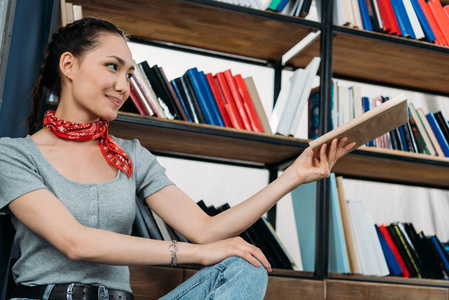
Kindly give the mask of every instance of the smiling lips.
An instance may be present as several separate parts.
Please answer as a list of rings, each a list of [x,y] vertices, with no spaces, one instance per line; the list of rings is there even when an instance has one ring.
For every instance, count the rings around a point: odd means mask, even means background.
[[[112,96],[107,96],[107,97],[116,107],[120,107],[121,103],[122,102],[120,98]]]

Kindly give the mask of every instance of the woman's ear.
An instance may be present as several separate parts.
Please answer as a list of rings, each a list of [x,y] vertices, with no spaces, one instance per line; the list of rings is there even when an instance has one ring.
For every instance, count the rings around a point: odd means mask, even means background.
[[[76,69],[78,59],[71,53],[69,52],[65,52],[61,55],[60,59],[60,63],[59,66],[64,78],[72,79],[73,74]]]

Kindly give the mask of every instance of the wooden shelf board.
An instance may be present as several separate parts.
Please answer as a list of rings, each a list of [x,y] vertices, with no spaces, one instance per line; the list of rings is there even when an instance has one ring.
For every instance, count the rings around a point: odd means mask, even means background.
[[[178,155],[185,157],[212,159],[241,163],[265,167],[270,166],[277,166],[281,169],[286,168],[308,145],[307,141],[300,140],[293,138],[219,127],[203,124],[199,125],[182,121],[171,121],[121,112],[116,121],[111,122],[110,131],[114,136],[129,139],[138,138],[144,147],[157,154]],[[449,159],[419,154],[363,146],[340,159],[333,169],[336,174],[349,177],[423,186],[428,186],[449,189]]]
[[[371,147],[362,147],[339,160],[332,170],[337,174],[344,176],[380,181],[414,185],[419,186],[426,186],[447,189],[449,188],[449,158],[433,157],[429,155],[417,154]]]
[[[230,5],[226,5],[213,1],[194,1],[162,0],[144,1],[134,0],[130,1],[114,0],[74,0],[74,4],[83,5],[83,16],[93,16],[102,17],[112,21],[125,31],[140,39],[146,39],[167,42],[232,54],[245,57],[256,58],[271,61],[280,60],[282,56],[311,31],[319,28],[319,23],[288,16]]]
[[[336,26],[334,33],[333,56],[333,76],[351,79],[358,81],[401,87],[407,89],[426,91],[438,94],[449,95],[449,74],[448,70],[449,66],[449,48],[425,42],[373,32],[365,31],[344,27]],[[296,57],[292,58],[288,63],[298,67],[304,67],[304,59],[303,55],[308,56],[313,55],[308,52],[316,52],[319,45],[313,45]]]
[[[143,146],[156,153],[175,154],[194,157],[219,159],[227,161],[239,162],[265,166],[277,164],[294,159],[306,148],[307,142],[291,138],[251,132],[207,125],[199,125],[182,121],[168,121],[150,117],[145,117],[121,112],[116,121],[111,122],[110,131],[114,136],[131,139],[138,138]]]
[[[329,273],[329,279],[343,280],[358,281],[363,281],[379,283],[396,284],[410,285],[429,286],[442,287],[449,288],[449,281],[447,280],[426,279],[412,278],[407,278],[396,276],[369,276],[357,274],[347,274]]]

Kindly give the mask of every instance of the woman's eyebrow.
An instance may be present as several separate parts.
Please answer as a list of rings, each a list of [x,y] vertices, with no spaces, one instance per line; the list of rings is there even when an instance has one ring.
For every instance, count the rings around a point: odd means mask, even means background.
[[[107,57],[115,58],[121,65],[125,65],[125,61],[121,58],[117,56],[113,55]],[[133,70],[135,69],[134,66],[135,65],[131,65],[129,69],[129,70]]]

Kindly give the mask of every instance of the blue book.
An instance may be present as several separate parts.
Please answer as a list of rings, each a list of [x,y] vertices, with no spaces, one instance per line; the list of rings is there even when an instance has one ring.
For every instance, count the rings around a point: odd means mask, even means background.
[[[385,257],[390,274],[390,275],[394,276],[398,276],[402,273],[402,269],[393,253],[387,243],[383,235],[377,225],[375,225],[376,231]]]
[[[391,0],[391,4],[393,8],[395,14],[398,20],[398,22],[401,32],[404,36],[409,36],[412,38],[416,38],[415,34],[413,30],[412,26],[404,5],[403,0]]]
[[[370,110],[371,106],[370,101],[368,97],[362,97],[362,101],[363,111],[366,112]],[[368,146],[375,146],[375,141],[373,140],[365,144]]]
[[[316,181],[311,183],[303,184],[291,192],[292,201],[298,238],[303,266],[303,271],[314,271],[315,255],[316,209],[317,193],[317,185]]]
[[[373,31],[373,28],[369,15],[367,4],[365,0],[359,0],[360,12],[364,29],[369,31]]]
[[[199,74],[201,80],[208,99],[208,103],[212,111],[215,120],[219,126],[226,127],[226,126],[222,117],[216,101],[211,88],[207,79],[204,72],[202,70]]]
[[[428,41],[433,42],[436,38],[434,33],[418,1],[419,0],[411,0],[412,5],[423,30],[426,37]]]
[[[434,133],[441,148],[443,152],[446,157],[449,157],[449,146],[448,142],[445,137],[433,113],[427,113],[426,117]]]
[[[195,94],[197,98],[198,102],[207,124],[214,125],[218,125],[209,106],[207,102],[208,102],[206,94],[203,87],[202,81],[200,78],[199,72],[197,68],[192,68],[187,70],[187,74],[190,80]]]
[[[170,83],[172,84],[173,88],[179,99],[183,109],[186,114],[187,117],[189,122],[192,122],[192,118],[191,117],[188,109],[185,103],[185,101],[182,96],[179,90],[179,88],[174,80],[173,79]]]
[[[443,251],[445,250],[440,246],[440,243],[438,239],[435,235],[434,235],[430,237],[430,239],[431,241],[438,253],[440,258],[444,265],[444,269],[447,270],[449,270],[449,263]]]
[[[335,173],[331,173],[330,178],[330,204],[329,227],[329,258],[328,271],[338,273],[350,273],[349,259],[348,254],[341,213]]]
[[[280,12],[282,12],[286,5],[288,4],[289,0],[282,0],[278,6],[276,10]]]
[[[399,129],[400,137],[403,149],[403,151],[409,152],[408,144],[405,136],[404,125],[400,126]]]

